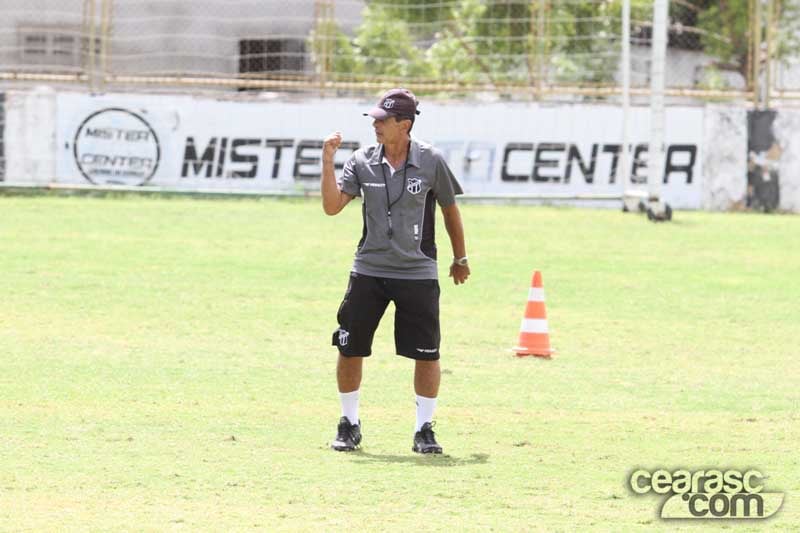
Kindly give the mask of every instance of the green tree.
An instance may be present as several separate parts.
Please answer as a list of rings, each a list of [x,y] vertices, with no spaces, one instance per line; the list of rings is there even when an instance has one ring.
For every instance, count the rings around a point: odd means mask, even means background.
[[[617,76],[621,50],[620,27],[622,0],[597,0],[584,2],[552,0],[440,0],[434,3],[415,0],[367,0],[362,23],[351,41],[336,28],[326,30],[327,50],[331,57],[328,68],[339,75],[362,77],[379,76],[409,79],[431,78],[446,82],[506,84],[522,84],[536,81],[547,84],[611,84]],[[703,52],[715,59],[714,68],[708,71],[705,82],[716,86],[722,84],[721,70],[734,70],[747,77],[748,54],[752,23],[746,0],[673,0],[670,5],[669,47]],[[775,51],[780,58],[800,53],[800,0],[771,0],[780,4]],[[632,41],[646,44],[651,40],[653,0],[631,0]],[[319,48],[315,43],[312,47],[317,55]]]
[[[422,50],[414,44],[407,21],[396,18],[392,10],[388,10],[379,5],[368,5],[363,12],[363,22],[358,28],[353,42],[359,71],[369,76],[381,75],[395,78],[412,79],[430,78],[432,73]]]
[[[390,16],[395,19],[400,19],[414,25],[437,24],[445,23],[453,19],[462,1],[458,0],[438,0],[434,2],[417,0],[367,0],[368,6],[381,8]]]
[[[441,76],[455,75],[458,80],[470,81],[478,77],[494,82],[529,82],[542,76],[545,83],[596,83],[612,80],[619,60],[619,20],[620,0],[599,2],[572,2],[544,1],[540,2],[461,0],[436,42],[430,49],[428,55],[436,72]],[[649,0],[633,0],[635,13],[643,12],[648,9]]]
[[[715,66],[720,70],[728,70],[740,73],[745,79],[749,78],[748,57],[752,34],[757,29],[748,7],[748,2],[728,0],[703,0],[698,2],[699,12],[696,24],[701,31],[701,42],[704,51],[716,59]],[[800,55],[800,6],[796,0],[773,0],[779,7],[775,22],[776,30],[774,37],[773,51],[777,59]],[[766,5],[762,13],[762,35],[766,35]]]
[[[484,3],[479,0],[462,0],[452,14],[451,18],[436,35],[435,43],[427,50],[426,56],[433,71],[438,79],[467,83],[474,83],[478,82],[487,83],[493,82],[493,69],[483,61],[474,43],[475,30],[481,18],[485,16],[486,7]]]
[[[361,72],[361,63],[357,60],[355,50],[350,39],[338,26],[333,20],[319,22],[308,38],[308,45],[312,55],[312,60],[316,66],[318,75],[324,74],[332,80],[343,80],[358,76]]]
[[[748,53],[750,42],[750,27],[752,22],[749,16],[748,2],[726,2],[703,2],[708,6],[702,6],[697,19],[697,26],[703,33],[701,37],[702,48],[708,54],[715,58],[715,67],[720,70],[730,70],[738,72],[746,79],[748,78]]]

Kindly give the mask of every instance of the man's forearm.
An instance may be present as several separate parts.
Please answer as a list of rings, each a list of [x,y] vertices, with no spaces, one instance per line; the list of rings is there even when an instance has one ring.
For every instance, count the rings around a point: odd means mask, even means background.
[[[445,226],[450,239],[454,258],[460,258],[466,256],[466,251],[463,224],[458,207],[454,205],[444,210],[444,216]]]
[[[320,189],[322,198],[323,208],[326,214],[333,215],[339,213],[350,200],[352,196],[345,194],[340,190],[336,181],[335,171],[334,156],[342,141],[342,133],[337,131],[328,136],[323,142],[322,165],[322,169],[320,181]]]
[[[340,203],[340,198],[341,192],[336,182],[334,161],[332,156],[331,158],[323,157],[321,180],[320,185],[324,211],[328,214],[335,214]]]

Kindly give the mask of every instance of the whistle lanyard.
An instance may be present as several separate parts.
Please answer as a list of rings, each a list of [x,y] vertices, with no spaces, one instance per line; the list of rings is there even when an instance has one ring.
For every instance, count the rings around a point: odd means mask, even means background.
[[[389,188],[385,170],[385,166],[382,161],[381,164],[383,179],[385,187],[387,206],[387,219],[388,225],[387,236],[391,239],[393,235],[393,229],[391,213],[391,209],[402,197],[405,191],[407,184],[407,173],[408,161],[410,153],[410,149],[411,141],[409,140],[406,156],[403,169],[403,184],[400,195],[393,201],[390,200]]]

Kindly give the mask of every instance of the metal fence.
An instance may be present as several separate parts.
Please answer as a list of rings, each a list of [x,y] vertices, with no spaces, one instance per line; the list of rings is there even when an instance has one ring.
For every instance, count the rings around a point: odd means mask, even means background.
[[[423,92],[452,96],[481,93],[546,99],[608,97],[620,92],[622,0],[4,0],[0,20],[0,81],[78,83],[95,90],[140,88],[182,90],[272,90],[346,94],[369,92],[401,82]],[[712,98],[748,98],[762,103],[773,97],[800,96],[800,53],[796,48],[795,3],[776,0],[671,0],[670,7],[667,95]],[[633,95],[645,98],[649,89],[652,1],[631,0],[631,82]]]

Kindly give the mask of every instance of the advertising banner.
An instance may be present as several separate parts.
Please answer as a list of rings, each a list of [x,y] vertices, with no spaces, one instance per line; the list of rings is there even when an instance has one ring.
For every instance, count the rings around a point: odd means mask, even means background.
[[[227,101],[184,96],[146,95],[93,95],[60,93],[57,102],[57,180],[63,183],[165,187],[175,189],[292,192],[318,189],[322,139],[332,131],[342,131],[344,140],[335,160],[339,170],[353,150],[375,142],[370,118],[362,116],[375,102],[335,99],[297,101]],[[411,135],[439,147],[468,194],[585,196],[621,194],[622,112],[616,106],[563,104],[546,106],[530,103],[447,104],[423,102]],[[666,115],[666,152],[663,197],[676,208],[701,208],[702,175],[703,108],[671,108]],[[629,162],[632,187],[646,187],[649,109],[633,108],[630,120]]]

